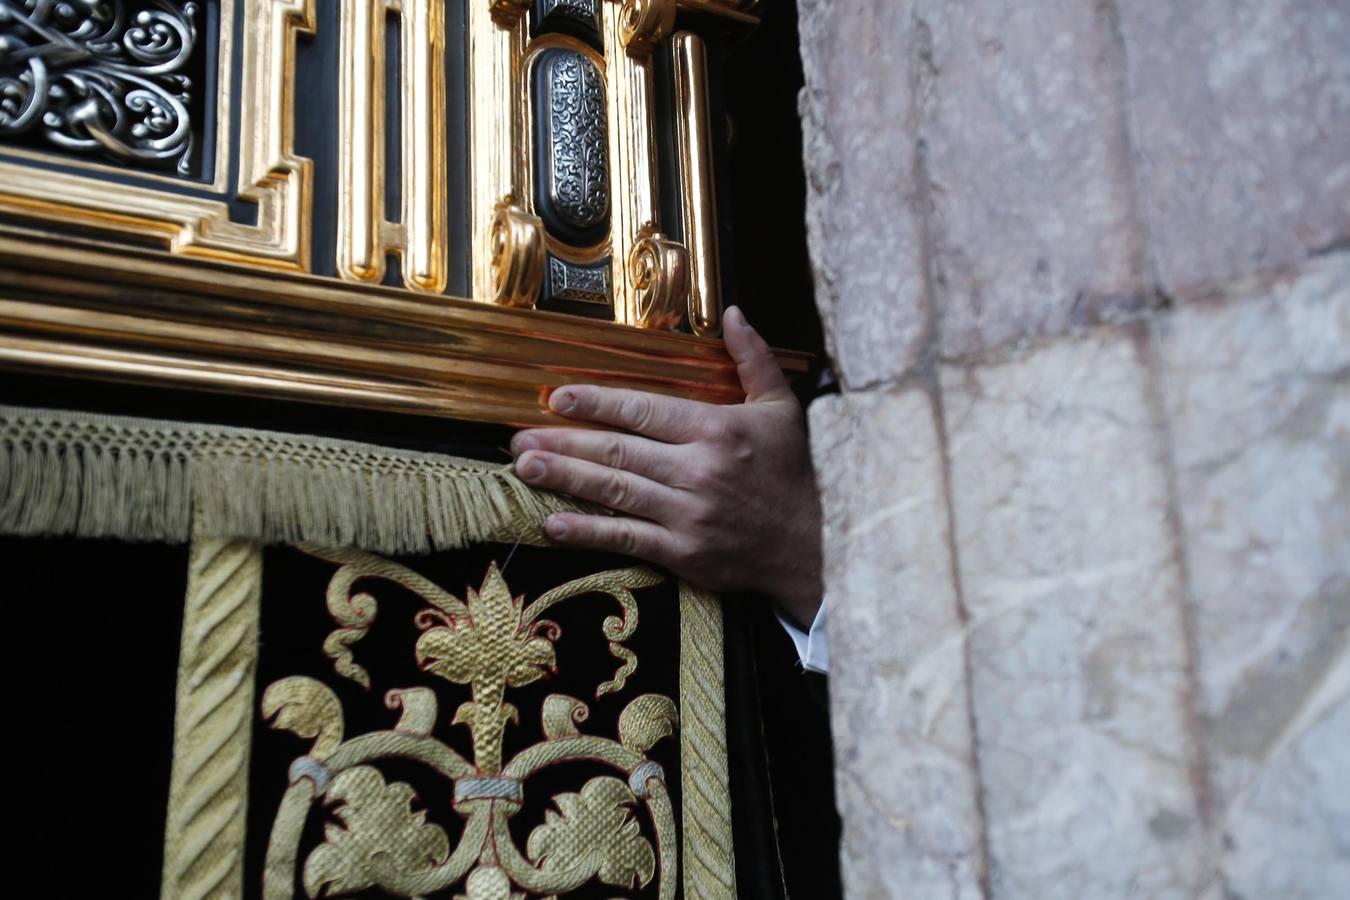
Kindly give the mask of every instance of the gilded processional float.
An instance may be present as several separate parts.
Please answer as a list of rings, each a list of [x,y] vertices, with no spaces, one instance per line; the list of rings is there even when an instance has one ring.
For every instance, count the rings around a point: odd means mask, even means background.
[[[717,339],[722,302],[717,175],[723,131],[715,90],[718,36],[756,26],[755,2],[717,0],[0,0],[0,362],[7,394],[0,398],[0,524],[8,554],[61,561],[27,586],[63,634],[97,632],[76,655],[80,711],[56,702],[46,727],[81,771],[135,784],[142,801],[104,818],[91,841],[126,860],[159,859],[153,884],[122,872],[126,897],[723,897],[756,894],[736,881],[722,610],[714,597],[637,561],[548,547],[541,518],[574,502],[518,483],[500,453],[510,427],[554,422],[542,401],[553,386],[586,380],[726,403],[741,399],[734,369]],[[94,591],[113,611],[91,622],[78,604]],[[802,371],[805,357],[783,353],[785,369]]]

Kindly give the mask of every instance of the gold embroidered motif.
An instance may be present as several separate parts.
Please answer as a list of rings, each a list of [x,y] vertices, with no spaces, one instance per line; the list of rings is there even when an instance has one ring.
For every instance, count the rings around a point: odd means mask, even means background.
[[[310,854],[304,866],[304,885],[310,896],[319,896],[322,891],[338,894],[363,890],[376,884],[376,866],[388,865],[409,873],[425,872],[444,862],[449,853],[449,842],[443,828],[425,822],[426,812],[411,812],[411,805],[416,795],[409,785],[401,783],[386,784],[379,770],[368,766],[358,766],[336,775],[327,791],[327,797],[338,805],[335,812],[343,827],[329,825],[325,832],[326,841]]]
[[[290,767],[290,785],[276,810],[263,869],[263,896],[292,898],[298,871],[308,891],[366,880],[400,896],[421,896],[462,884],[457,900],[522,900],[529,895],[555,896],[593,877],[612,884],[657,883],[661,899],[676,896],[681,846],[685,857],[683,888],[686,899],[735,897],[724,709],[721,610],[713,595],[680,584],[680,701],[647,693],[630,700],[618,718],[618,741],[581,732],[591,710],[584,700],[562,694],[548,694],[539,711],[545,740],[518,753],[492,775],[431,735],[439,719],[436,695],[425,685],[386,691],[385,704],[398,719],[390,730],[348,736],[341,702],[331,688],[308,676],[281,677],[263,692],[260,711],[271,725],[309,740],[309,751]],[[239,897],[243,891],[241,855],[250,730],[232,717],[238,703],[251,704],[261,581],[261,550],[247,541],[199,540],[193,546],[185,613],[163,896]],[[576,579],[523,605],[491,568],[476,594],[497,641],[510,648],[497,668],[506,693],[507,670],[519,677],[545,658],[535,637],[551,645],[556,636],[541,615],[559,602],[588,593],[607,594],[621,609],[600,624],[620,671],[595,691],[618,690],[637,662],[623,643],[637,628],[637,606],[631,591],[661,583],[655,571],[635,567]],[[353,648],[369,629],[377,602],[352,588],[361,577],[401,584],[428,604],[413,621],[426,633],[467,621],[473,608],[415,572],[366,552],[304,548],[338,565],[327,590],[328,608],[338,626],[325,645],[338,673],[368,686],[370,674],[355,661]],[[456,785],[454,807],[464,826],[452,851],[444,830],[412,812],[398,783],[388,784],[370,762],[390,756],[417,761]],[[554,812],[527,837],[523,855],[507,829],[527,779],[553,765],[581,759],[601,763],[627,779],[604,775],[553,799]],[[660,766],[644,755],[674,731],[679,733],[683,800],[683,842],[676,841],[674,812]],[[342,804],[323,844],[302,855],[301,833],[315,801]],[[500,761],[500,738],[511,718],[483,719],[496,741],[474,741]],[[656,845],[631,829],[643,815],[651,820]],[[643,843],[657,857],[650,875]],[[437,657],[448,664],[457,651],[448,649]]]
[[[629,888],[650,883],[655,871],[656,859],[650,843],[639,834],[639,825],[629,814],[636,799],[626,783],[611,777],[597,777],[588,781],[579,793],[562,793],[553,798],[558,811],[549,810],[545,823],[533,830],[527,841],[527,854],[546,872],[562,873],[568,876],[568,887],[558,889],[574,889],[596,875],[606,884]]]
[[[529,602],[513,594],[494,562],[462,601],[411,570],[362,551],[304,547],[308,553],[338,564],[327,589],[327,608],[338,626],[323,644],[338,674],[370,688],[371,674],[355,660],[354,647],[368,631],[378,611],[374,596],[356,589],[362,578],[398,583],[427,604],[412,619],[421,632],[411,650],[422,672],[471,688],[471,700],[457,708],[450,725],[466,725],[472,734],[472,762],[432,735],[437,717],[435,693],[422,686],[388,692],[387,705],[402,712],[394,729],[345,737],[342,706],[333,691],[314,679],[294,675],[273,683],[264,694],[261,710],[272,726],[312,740],[311,751],[290,765],[290,784],[274,821],[266,862],[265,897],[290,898],[301,835],[312,802],[322,802],[339,820],[303,861],[303,885],[310,896],[351,892],[376,887],[399,896],[416,897],[443,890],[465,878],[465,898],[512,897],[512,885],[539,896],[570,892],[596,878],[612,886],[636,889],[657,880],[660,898],[674,897],[678,883],[675,820],[662,769],[645,755],[657,742],[676,733],[678,713],[672,698],[646,693],[631,700],[619,715],[618,740],[584,733],[577,727],[590,717],[587,703],[573,696],[549,695],[540,712],[545,739],[503,762],[503,735],[520,714],[505,695],[556,671],[557,624],[541,616],[557,604],[584,595],[605,594],[618,604],[619,614],[606,617],[600,627],[620,665],[615,677],[596,686],[595,699],[621,688],[639,661],[624,644],[639,624],[635,590],[660,584],[664,577],[641,566],[577,578]],[[453,849],[444,829],[411,810],[413,787],[400,782],[387,783],[372,763],[390,757],[419,760],[454,783],[454,810],[465,823]],[[577,760],[608,767],[618,774],[592,777],[578,791],[555,794],[544,823],[530,832],[522,855],[509,830],[509,820],[521,809],[527,780],[545,768]],[[660,858],[637,818],[644,811],[661,850]]]

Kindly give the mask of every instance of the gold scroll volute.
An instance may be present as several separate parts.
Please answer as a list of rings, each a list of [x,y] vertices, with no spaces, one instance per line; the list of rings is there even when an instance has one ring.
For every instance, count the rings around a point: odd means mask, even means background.
[[[637,325],[646,328],[667,329],[676,327],[682,320],[689,287],[689,259],[686,248],[658,232],[641,236],[631,250],[628,262],[628,273],[637,298]]]
[[[623,43],[630,53],[647,53],[673,32],[677,8],[677,0],[627,0],[623,4],[620,15],[620,27]]]
[[[495,301],[499,304],[518,307],[532,307],[535,303],[541,287],[545,264],[545,234],[542,220],[519,206],[504,201],[497,204],[490,235],[491,261]]]

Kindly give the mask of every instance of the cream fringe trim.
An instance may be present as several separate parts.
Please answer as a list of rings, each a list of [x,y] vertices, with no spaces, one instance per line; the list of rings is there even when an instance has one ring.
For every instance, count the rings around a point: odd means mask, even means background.
[[[418,553],[492,540],[546,544],[541,524],[550,512],[567,510],[595,511],[566,498],[528,488],[504,465],[326,438],[199,424],[0,406],[0,534],[57,535],[182,542],[193,536],[241,538],[271,543],[305,541],[331,546],[352,546],[383,553]]]

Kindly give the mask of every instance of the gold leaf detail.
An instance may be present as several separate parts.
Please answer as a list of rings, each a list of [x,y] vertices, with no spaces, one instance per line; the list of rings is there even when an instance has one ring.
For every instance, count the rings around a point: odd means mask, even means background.
[[[447,859],[450,851],[448,837],[440,826],[425,823],[426,811],[413,812],[410,806],[416,795],[411,786],[400,782],[387,785],[379,771],[369,766],[357,766],[336,776],[327,795],[342,804],[334,811],[342,826],[330,824],[325,829],[325,842],[310,854],[304,866],[304,887],[312,898],[326,890],[329,895],[354,892],[374,886],[377,882],[375,873],[376,857],[382,857],[379,863],[405,875],[430,870]]]
[[[611,642],[610,647],[611,654],[623,662],[612,679],[601,684],[597,687],[595,695],[597,699],[609,693],[615,693],[623,689],[626,684],[628,678],[637,668],[638,659],[635,653],[625,646],[616,642]]]
[[[336,672],[355,681],[368,689],[373,685],[367,670],[355,662],[350,646],[366,635],[367,628],[338,628],[329,634],[322,645],[325,653],[334,660],[334,667]]]
[[[385,699],[386,706],[391,709],[402,709],[402,713],[394,731],[423,736],[430,735],[435,723],[437,712],[437,700],[433,691],[428,688],[393,689],[387,693]]]
[[[555,652],[544,621],[528,625],[522,619],[523,597],[513,597],[494,562],[489,568],[482,586],[478,591],[470,590],[467,599],[467,614],[463,617],[451,615],[450,625],[428,628],[416,643],[416,659],[423,669],[455,683],[472,684],[479,682],[503,683],[508,687],[522,687],[556,671]]]
[[[445,615],[465,615],[465,604],[423,576],[401,565],[355,548],[331,549],[312,544],[297,544],[298,548],[310,555],[336,563],[340,566],[330,579],[326,593],[326,603],[329,613],[339,627],[329,634],[323,645],[326,654],[333,659],[336,672],[369,689],[372,685],[369,674],[365,668],[355,662],[351,647],[368,633],[378,613],[378,603],[372,594],[355,591],[356,584],[363,579],[379,579],[397,584],[412,592]]]
[[[585,703],[573,697],[559,694],[551,694],[545,699],[542,710],[542,727],[547,738],[556,739],[579,734],[576,725],[586,720],[589,716],[589,709]]]
[[[490,705],[477,703],[471,701],[460,704],[450,724],[467,724],[478,730],[499,730],[508,722],[519,723],[519,712],[513,704]]]
[[[673,735],[678,724],[678,714],[674,702],[666,696],[655,694],[643,694],[632,700],[620,714],[618,726],[621,744],[631,750],[644,754],[661,739]]]
[[[326,759],[343,741],[344,721],[341,703],[331,689],[317,680],[302,676],[294,676],[277,680],[264,691],[261,707],[264,718],[271,721],[271,728],[293,732],[299,737],[316,739],[308,755],[318,760]]]
[[[597,876],[606,884],[627,888],[646,886],[655,874],[656,859],[650,842],[640,834],[639,824],[629,814],[637,800],[624,782],[611,777],[596,777],[587,782],[579,793],[561,793],[552,798],[558,811],[547,811],[545,823],[534,829],[527,841],[528,857],[544,872],[578,871]]]

